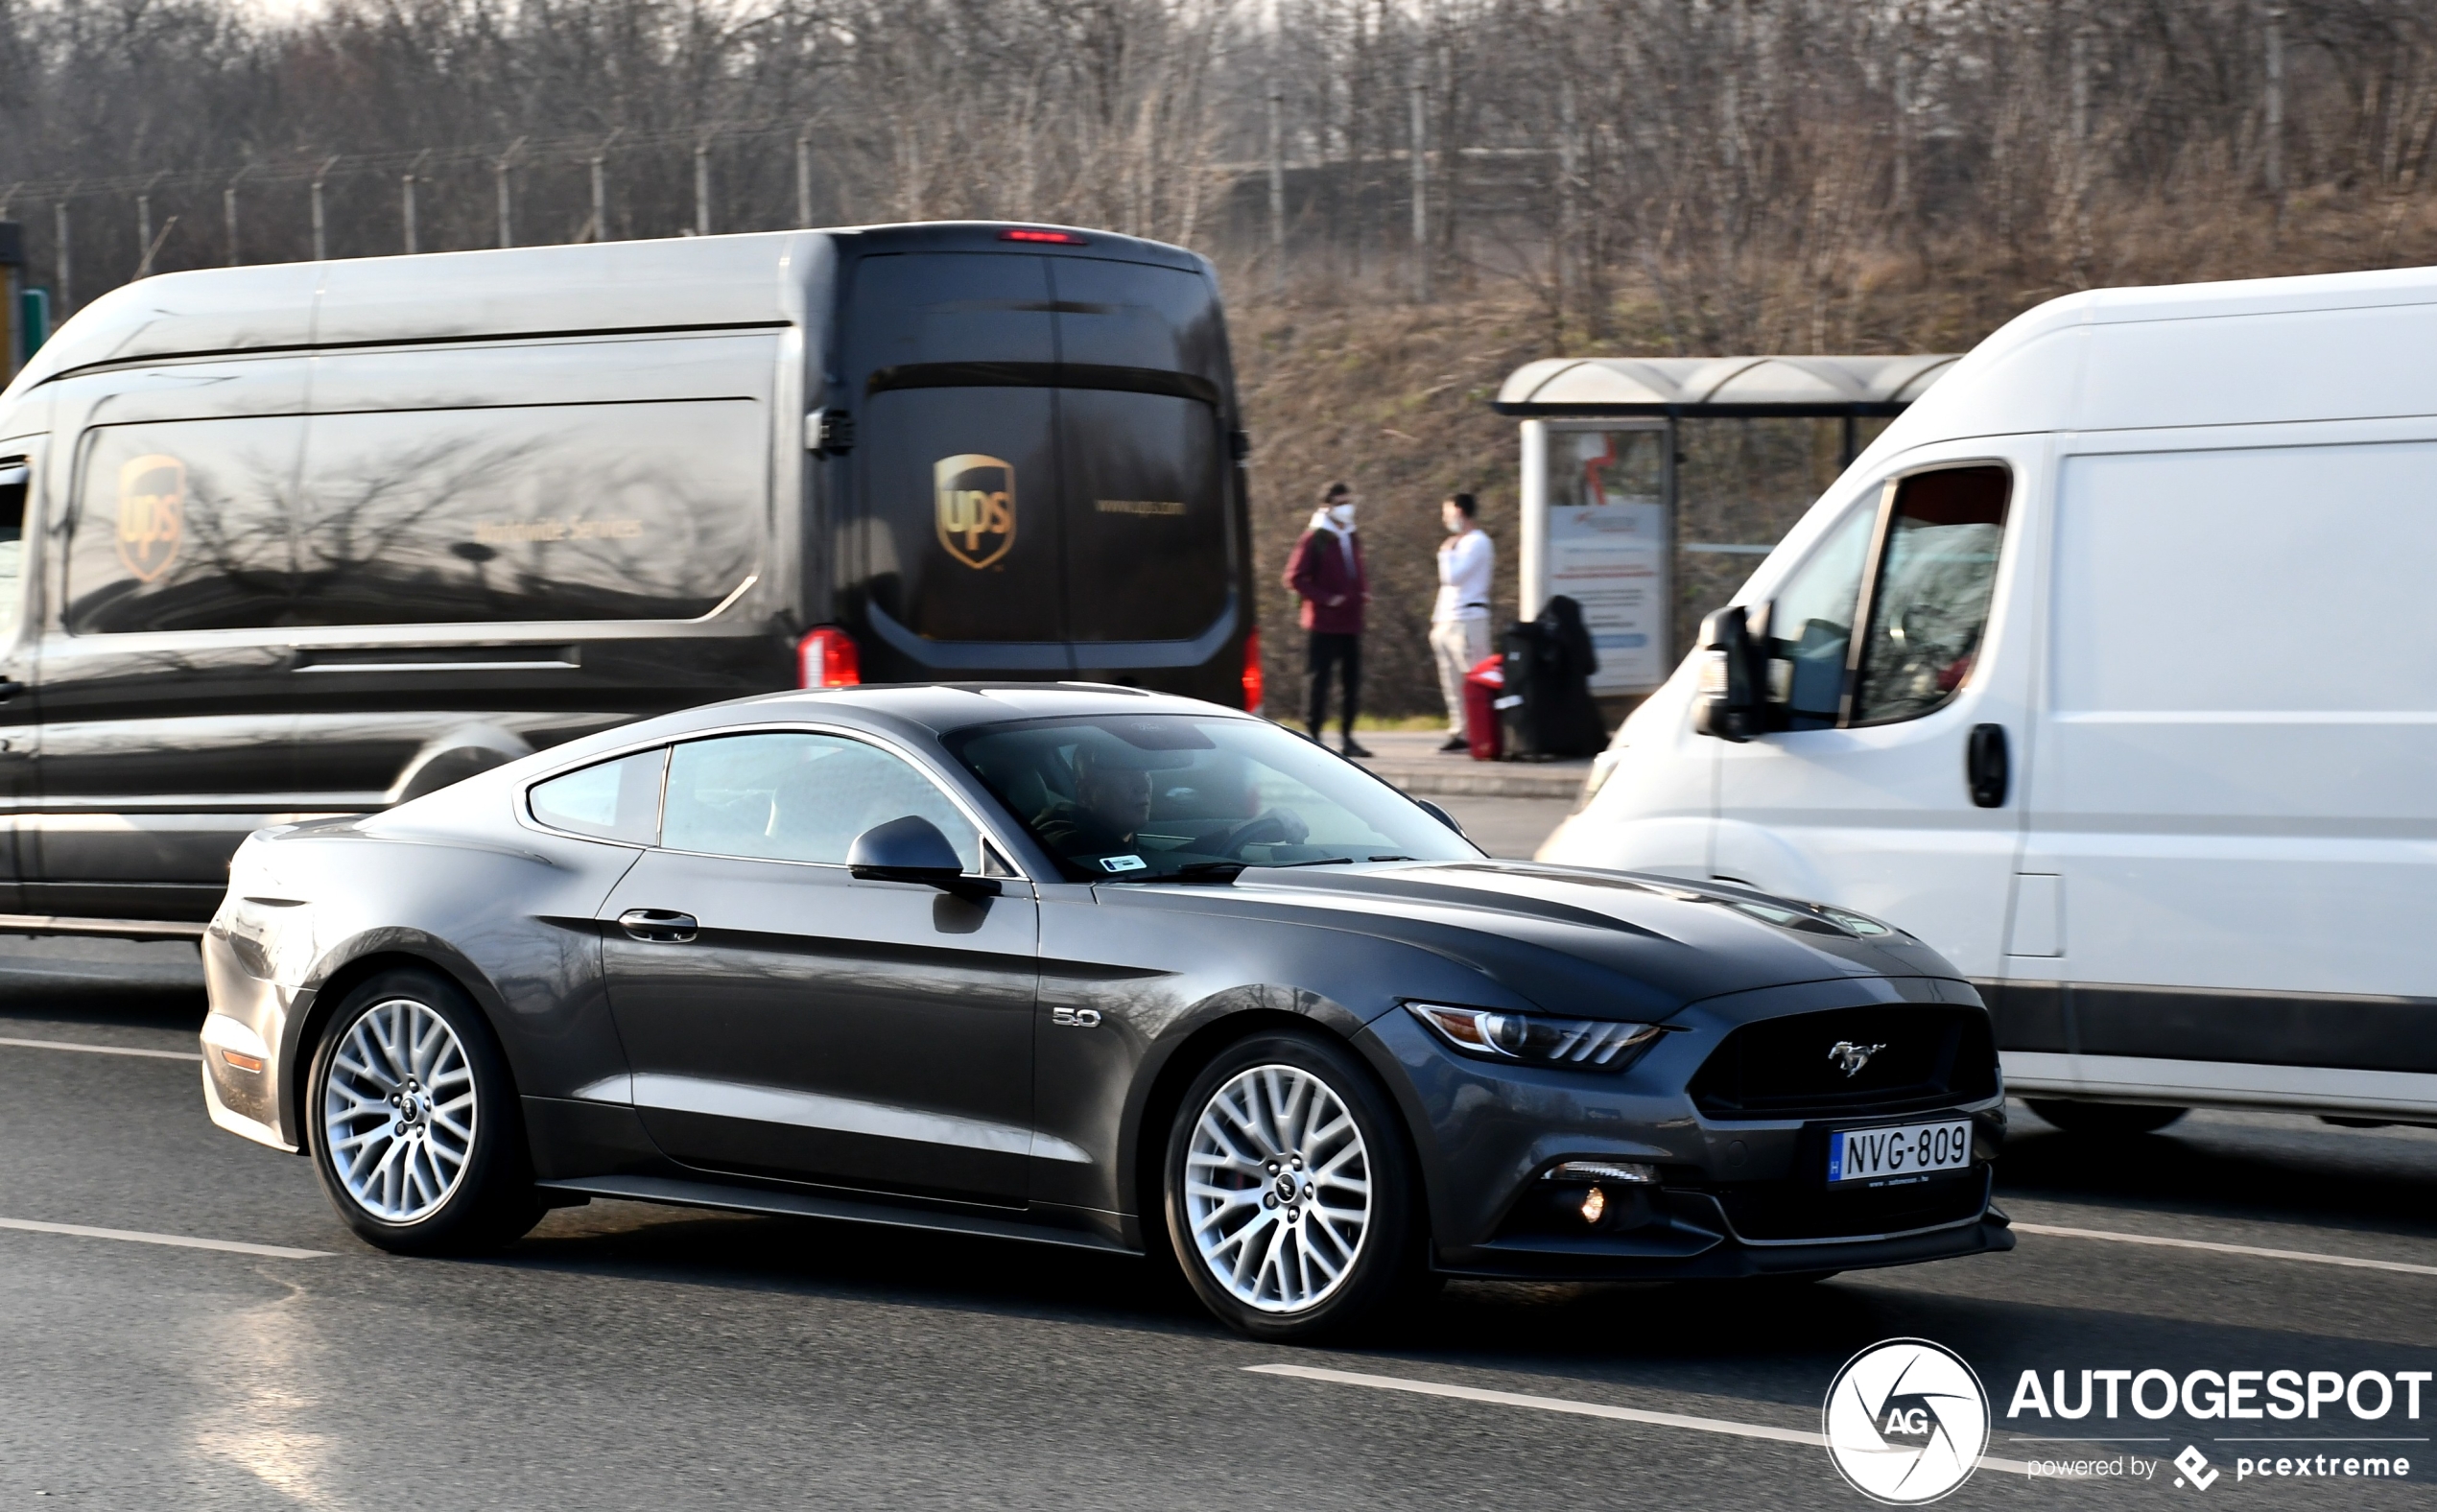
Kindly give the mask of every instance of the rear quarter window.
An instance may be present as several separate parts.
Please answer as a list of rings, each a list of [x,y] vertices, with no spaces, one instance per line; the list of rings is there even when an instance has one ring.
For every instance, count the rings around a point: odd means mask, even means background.
[[[593,765],[539,783],[529,790],[528,800],[532,817],[544,826],[588,837],[636,845],[652,845],[658,831],[661,783],[667,749],[660,748]]]

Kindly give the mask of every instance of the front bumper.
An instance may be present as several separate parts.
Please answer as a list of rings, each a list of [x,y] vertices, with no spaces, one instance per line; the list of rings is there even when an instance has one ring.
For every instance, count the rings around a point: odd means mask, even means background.
[[[1430,1197],[1435,1268],[1449,1275],[1542,1280],[1642,1280],[1740,1277],[1873,1268],[2012,1249],[2015,1238],[1990,1202],[1994,1158],[2005,1132],[2002,1091],[1955,1098],[1933,1109],[1849,1110],[1833,1117],[1708,1117],[1687,1088],[1714,1050],[1742,1023],[1849,1004],[1857,986],[1893,1003],[1953,1002],[1914,981],[1825,984],[1841,1002],[1806,988],[1774,995],[1775,1004],[1739,1003],[1732,1013],[1687,1013],[1643,1060],[1620,1075],[1549,1070],[1463,1057],[1400,1011],[1371,1023],[1378,1049],[1398,1067]],[[1828,1130],[1957,1117],[1974,1122],[1974,1163],[1965,1170],[1906,1184],[1830,1190],[1824,1177]],[[1602,1184],[1608,1211],[1596,1224],[1573,1216],[1585,1187],[1542,1179],[1560,1161],[1627,1162],[1657,1168],[1655,1185]]]

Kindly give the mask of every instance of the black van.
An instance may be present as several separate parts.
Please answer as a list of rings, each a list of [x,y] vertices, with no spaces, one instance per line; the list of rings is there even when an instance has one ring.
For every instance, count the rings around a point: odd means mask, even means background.
[[[1257,704],[1258,665],[1241,430],[1221,310],[1210,264],[1177,248],[1096,231],[958,223],[295,264],[162,275],[117,290],[64,325],[0,398],[0,928],[192,935],[214,910],[234,845],[266,822],[382,808],[554,743],[640,716],[754,691],[867,681],[1089,679]]]

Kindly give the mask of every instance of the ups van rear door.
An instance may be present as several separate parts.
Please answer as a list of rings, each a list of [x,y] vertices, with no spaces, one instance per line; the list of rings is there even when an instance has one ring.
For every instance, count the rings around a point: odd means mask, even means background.
[[[1044,259],[1032,254],[910,253],[864,258],[847,296],[848,373],[861,413],[854,461],[859,507],[840,545],[844,577],[863,583],[869,619],[882,638],[933,666],[1017,667],[1055,673],[1068,671],[1053,416],[1056,338]],[[977,663],[927,643],[998,643]]]
[[[1070,638],[1079,643],[1191,640],[1216,626],[1225,612],[1230,574],[1223,405],[1224,350],[1215,295],[1201,275],[1181,270],[1096,259],[1050,259],[1060,347],[1059,426]],[[1089,664],[1094,650],[1086,644],[1077,653]]]
[[[1207,659],[1218,644],[1184,657],[1138,643],[1180,644],[1226,627],[1231,558],[1223,333],[1209,281],[1188,271],[1061,254],[889,253],[863,258],[846,295],[846,383],[861,414],[853,470],[857,499],[839,547],[846,587],[860,586],[876,638],[926,670],[984,669],[1063,675],[1078,666],[1179,665]]]

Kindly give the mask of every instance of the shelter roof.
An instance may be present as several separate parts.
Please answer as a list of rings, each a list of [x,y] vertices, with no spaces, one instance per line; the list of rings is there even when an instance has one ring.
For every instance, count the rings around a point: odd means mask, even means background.
[[[1521,366],[1503,383],[1494,406],[1500,413],[1526,416],[1567,415],[1794,416],[1888,415],[1901,412],[1948,371],[1960,354],[1897,356],[1745,356],[1704,358],[1544,359]]]

